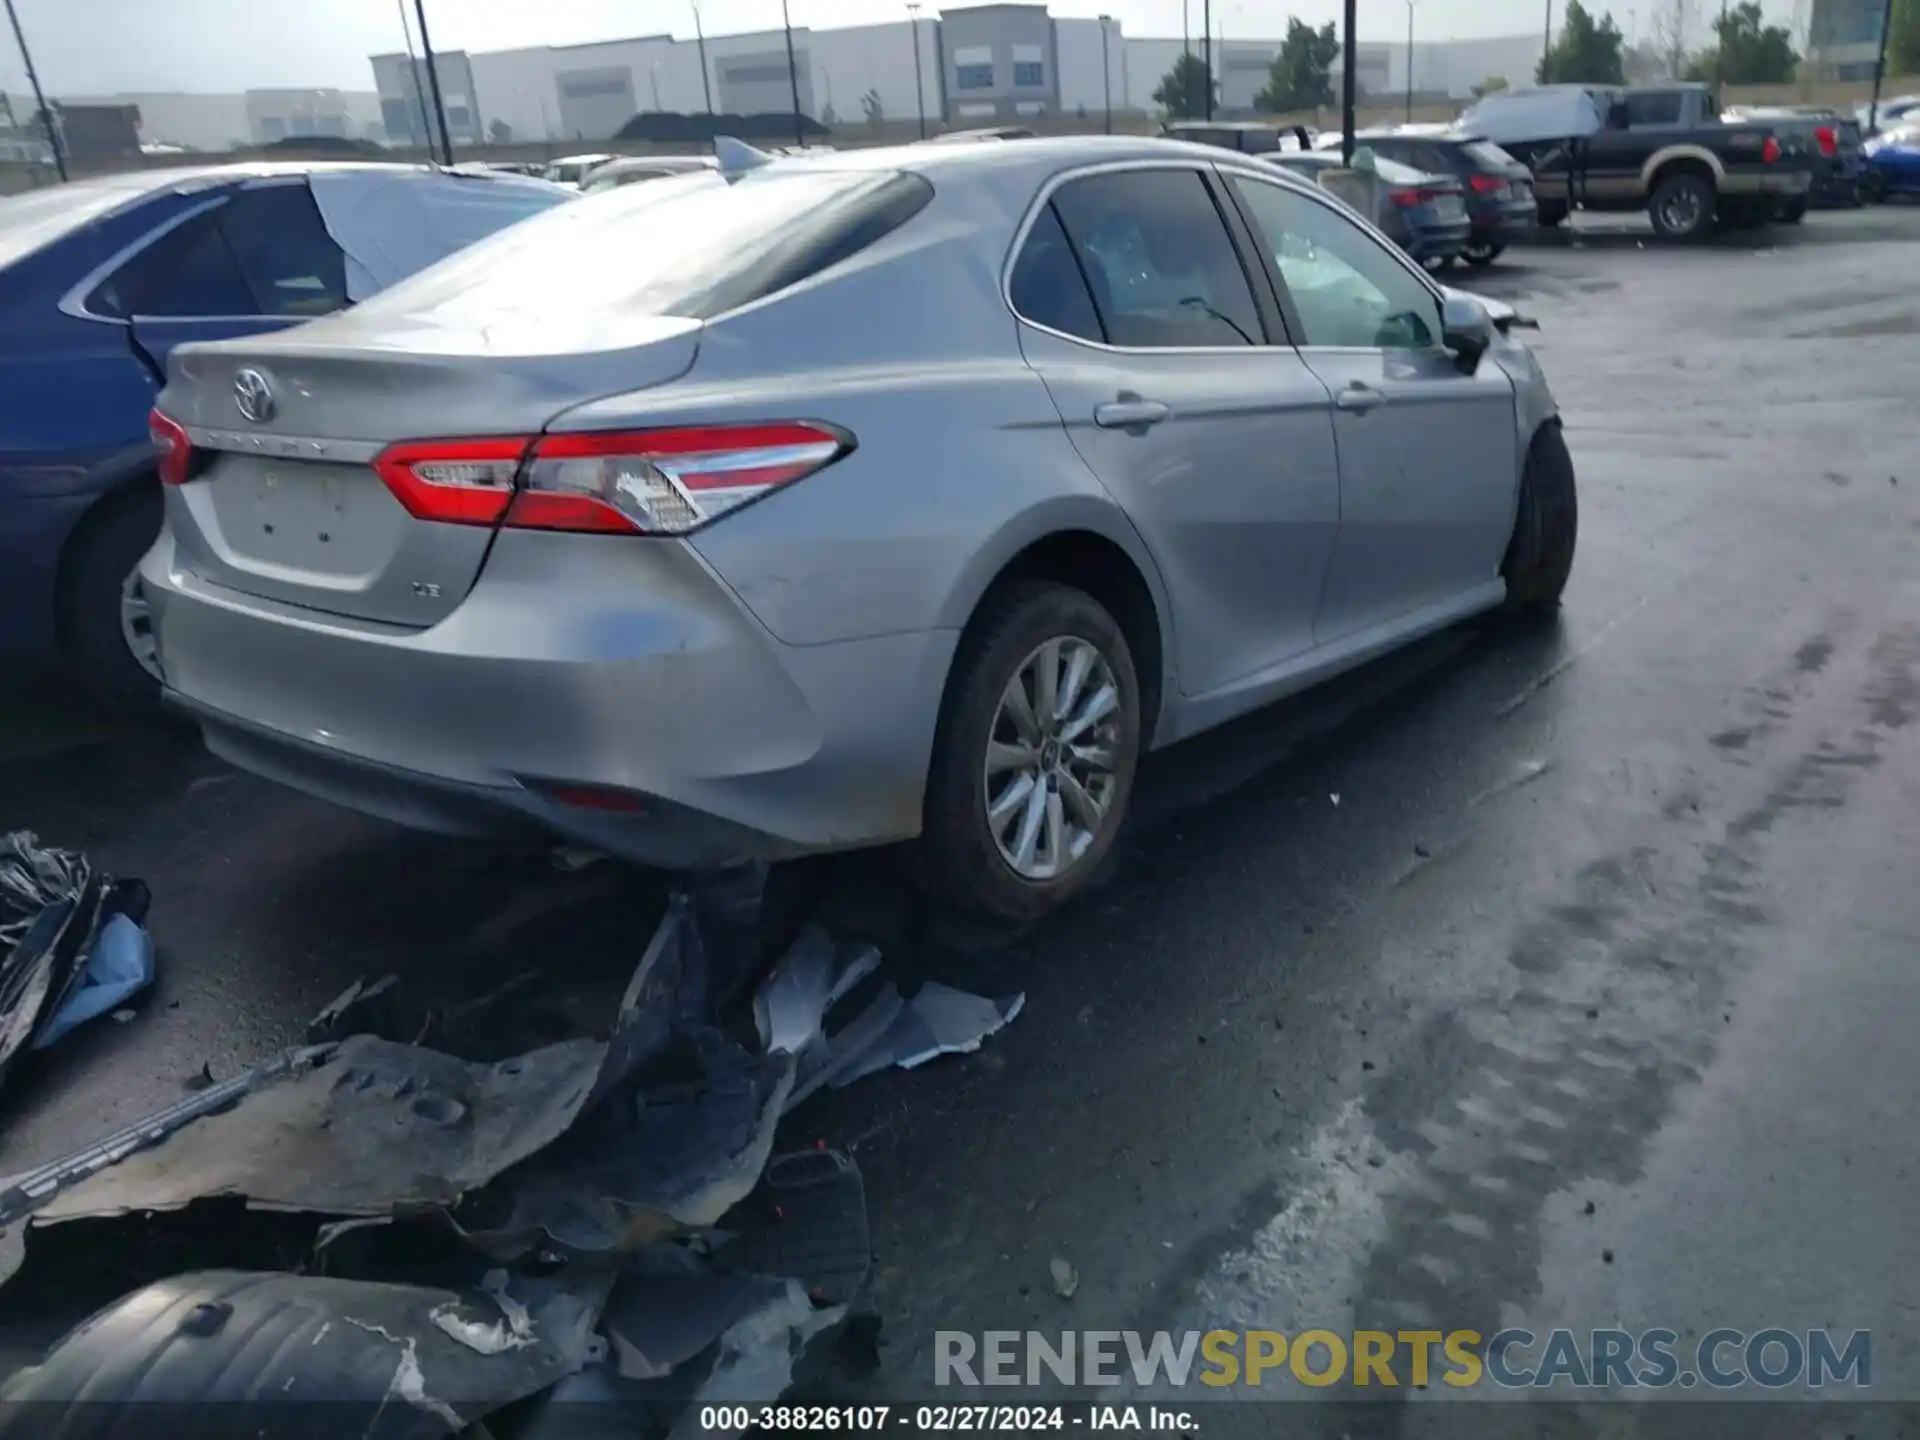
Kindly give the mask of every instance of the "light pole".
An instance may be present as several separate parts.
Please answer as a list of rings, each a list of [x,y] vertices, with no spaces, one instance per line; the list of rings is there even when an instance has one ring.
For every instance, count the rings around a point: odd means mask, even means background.
[[[1716,27],[1714,90],[1714,100],[1718,103],[1723,76],[1727,7],[1726,0],[1721,0],[1720,15]]]
[[[782,0],[783,25],[788,61],[796,148],[805,149],[805,142],[802,124],[795,55],[789,11],[788,0]]]
[[[1104,126],[1105,133],[1110,135],[1112,131],[1111,77],[1109,51],[1109,29],[1112,21],[1110,15],[1102,14],[1099,18],[1102,39],[1103,83],[1104,105],[1105,109]]]
[[[62,148],[55,117],[45,98],[12,0],[5,0],[7,13],[44,128],[52,151],[60,180],[64,183],[70,178]]]
[[[908,3],[905,7],[909,13],[914,55],[914,68],[916,87],[916,102],[919,139],[925,140],[927,132],[921,57],[918,35],[919,15],[922,7],[920,3]]]
[[[415,0],[415,8],[422,49],[432,95],[435,114],[439,126],[443,164],[450,169],[454,162],[451,140],[424,10],[424,0]]]
[[[1883,15],[1873,79],[1873,86],[1869,109],[1868,126],[1869,134],[1877,128],[1878,112],[1884,79],[1888,43],[1893,14],[1893,0],[1885,0]]]
[[[698,55],[702,71],[703,93],[706,112],[711,122],[713,110],[710,75],[704,43],[704,34],[698,4],[694,2],[691,6],[695,26]],[[710,123],[709,142],[713,137],[711,133],[713,128]]]
[[[1543,55],[1537,79],[1540,84],[1554,83],[1551,62],[1552,41],[1551,36],[1552,8],[1552,0],[1545,0],[1545,18],[1543,30]]]
[[[1355,122],[1355,91],[1357,87],[1357,0],[1345,0],[1343,13],[1342,96],[1342,168],[1351,168],[1354,152]]]
[[[1411,124],[1413,120],[1414,74],[1414,0],[1407,0],[1407,38],[1405,116],[1407,123]]]
[[[1205,72],[1204,118],[1209,122],[1213,118],[1214,100],[1212,29],[1211,24],[1211,0],[1203,0],[1203,60]]]

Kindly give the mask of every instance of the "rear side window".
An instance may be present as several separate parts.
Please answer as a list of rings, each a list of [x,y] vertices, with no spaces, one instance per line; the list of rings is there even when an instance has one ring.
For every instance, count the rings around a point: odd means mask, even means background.
[[[1628,128],[1639,128],[1680,124],[1682,109],[1682,96],[1677,92],[1643,92],[1629,94],[1625,101]]]
[[[325,230],[307,187],[299,183],[238,192],[217,208],[194,215],[141,250],[105,280],[88,299],[87,308],[95,314],[121,317],[144,316],[181,318],[265,315],[303,318],[329,313],[346,304],[344,258]]]
[[[344,256],[328,234],[306,184],[284,184],[238,192],[215,216],[255,297],[255,313],[291,317],[312,317],[342,308],[347,300]]]
[[[1105,338],[1086,280],[1052,205],[1044,207],[1030,230],[1011,274],[1010,295],[1015,311],[1024,319],[1062,333],[1097,343]]]
[[[483,326],[510,318],[539,320],[558,314],[617,314],[705,319],[777,293],[872,245],[918,213],[932,197],[932,187],[921,177],[901,172],[786,170],[775,168],[729,182],[712,170],[672,176],[583,197],[511,226],[362,303],[363,314],[430,314],[442,324]]]
[[[216,209],[192,216],[147,245],[100,284],[86,302],[86,308],[96,314],[109,316],[204,317],[249,315],[257,312],[256,303],[232,251],[219,228]]]
[[[1092,293],[1105,333],[1113,344],[1154,348],[1241,346],[1261,343],[1261,327],[1253,295],[1224,222],[1198,170],[1144,169],[1091,176],[1066,183],[1055,194],[1053,203]]]

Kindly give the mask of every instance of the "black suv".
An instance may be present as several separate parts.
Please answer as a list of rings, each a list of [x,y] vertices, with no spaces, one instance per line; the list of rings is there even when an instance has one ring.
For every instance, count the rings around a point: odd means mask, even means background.
[[[1355,146],[1370,148],[1376,155],[1432,173],[1455,176],[1460,180],[1472,226],[1469,241],[1460,258],[1481,268],[1491,263],[1511,242],[1534,231],[1538,219],[1530,169],[1497,145],[1487,141],[1405,131],[1362,131],[1355,135]]]

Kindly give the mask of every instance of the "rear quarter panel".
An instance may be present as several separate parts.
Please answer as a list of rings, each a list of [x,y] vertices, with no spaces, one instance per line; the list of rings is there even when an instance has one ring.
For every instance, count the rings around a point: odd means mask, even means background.
[[[1020,355],[1014,321],[1001,294],[1001,268],[1019,213],[977,213],[994,199],[975,190],[972,215],[934,205],[891,238],[776,298],[708,323],[692,373],[675,385],[595,403],[569,412],[554,429],[588,429],[701,421],[816,419],[840,425],[855,435],[858,449],[834,465],[697,533],[691,543],[775,637],[791,645],[814,645],[899,632],[962,628],[997,572],[1026,546],[1059,530],[1090,530],[1125,548],[1145,575],[1166,623],[1159,582],[1134,528],[1074,450],[1045,386]]]

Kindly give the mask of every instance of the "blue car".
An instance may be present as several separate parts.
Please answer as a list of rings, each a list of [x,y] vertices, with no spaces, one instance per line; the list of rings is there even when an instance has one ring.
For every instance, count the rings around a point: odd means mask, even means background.
[[[1863,183],[1868,200],[1879,201],[1904,196],[1920,195],[1920,119],[1908,119],[1868,140],[1864,146],[1869,168]]]
[[[571,191],[539,180],[388,165],[255,164],[130,173],[62,185],[0,200],[0,657],[10,661],[60,658],[97,699],[118,709],[143,709],[158,697],[155,651],[135,568],[159,531],[162,507],[147,419],[173,347],[189,341],[229,338],[281,328],[342,308],[529,214],[576,200]]]
[[[1378,155],[1365,146],[1355,151],[1355,166],[1372,172],[1377,180],[1375,213],[1366,218],[1410,257],[1433,269],[1448,265],[1461,256],[1470,243],[1473,228],[1460,179],[1453,175],[1427,172]],[[1324,184],[1323,175],[1341,170],[1341,157],[1337,151],[1317,150],[1309,152],[1268,154],[1260,158]]]

